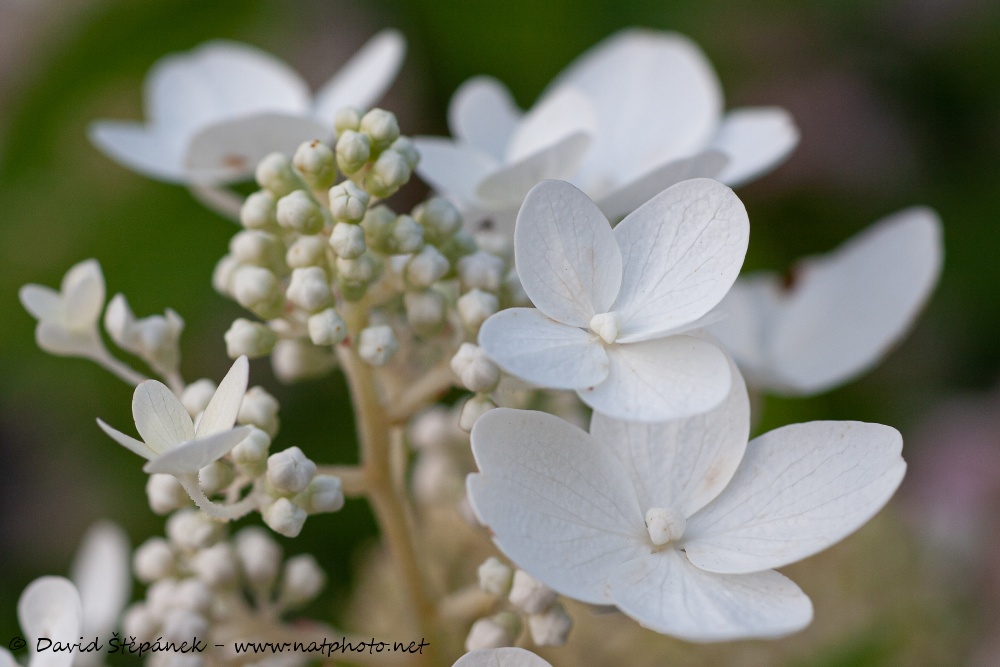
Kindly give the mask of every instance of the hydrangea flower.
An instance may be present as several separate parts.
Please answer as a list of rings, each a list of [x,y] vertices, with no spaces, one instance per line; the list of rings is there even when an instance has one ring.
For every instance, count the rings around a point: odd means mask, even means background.
[[[368,107],[384,94],[399,69],[406,46],[399,32],[390,29],[377,34],[312,97],[305,81],[284,63],[269,54],[248,45],[224,41],[207,42],[189,53],[167,55],[153,66],[145,80],[145,105],[148,122],[98,121],[89,128],[92,142],[109,156],[133,170],[162,181],[191,184],[220,184],[249,177],[260,159],[274,151],[290,151],[302,141],[332,136],[335,111],[346,106]]]
[[[510,308],[490,316],[478,334],[481,347],[505,371],[541,387],[576,390],[582,400],[596,410],[623,419],[659,421],[703,412],[721,403],[730,388],[730,372],[726,354],[710,341],[687,334],[723,297],[737,277],[747,249],[749,224],[744,206],[729,188],[709,179],[692,179],[671,187],[624,219],[614,230],[595,204],[572,185],[558,181],[544,181],[530,192],[518,216],[515,234],[515,263],[524,291],[537,308]]]
[[[530,651],[516,647],[505,647],[492,649],[487,648],[475,650],[464,655],[455,662],[453,667],[551,667],[550,663]]]
[[[37,319],[36,340],[39,347],[50,354],[94,358],[105,358],[107,354],[100,337],[98,327],[105,300],[105,282],[99,263],[94,259],[89,259],[73,266],[64,277],[58,292],[48,287],[35,284],[24,285],[19,292],[20,301],[27,311]]]
[[[798,132],[788,112],[774,107],[737,109],[724,115],[721,88],[709,61],[695,43],[680,34],[631,29],[613,35],[578,58],[553,81],[531,111],[522,115],[505,85],[483,76],[468,81],[454,94],[449,109],[449,124],[455,140],[427,137],[416,140],[422,156],[417,173],[441,193],[458,201],[473,220],[487,218],[508,229],[529,187],[543,178],[564,178],[592,197],[608,217],[616,220],[675,182],[698,176],[712,177],[734,186],[762,174],[783,160],[798,142]],[[570,111],[551,113],[563,105]],[[527,143],[530,153],[519,148]]]
[[[180,360],[179,339],[184,327],[184,321],[176,312],[168,308],[163,316],[155,315],[140,319],[135,317],[124,295],[116,294],[109,303],[105,315],[105,329],[119,347],[138,356],[149,363],[157,372],[168,374],[176,372]]]
[[[811,600],[792,582],[774,570],[825,549],[863,525],[888,501],[905,474],[900,433],[887,426],[854,422],[815,422],[781,427],[748,443],[749,401],[742,380],[737,380],[723,405],[704,415],[657,424],[626,423],[594,412],[589,434],[549,414],[498,408],[479,418],[472,431],[473,452],[480,472],[467,478],[468,496],[479,520],[490,529],[499,548],[524,570],[560,593],[594,605],[612,604],[647,628],[695,642],[783,636],[807,626],[812,616]]]
[[[756,274],[738,281],[716,310],[724,317],[708,326],[709,331],[723,343],[734,357],[752,385],[775,393],[805,395],[825,391],[852,379],[874,365],[907,331],[938,281],[943,257],[942,232],[939,217],[930,209],[919,207],[904,210],[877,222],[828,254],[802,259],[792,270],[790,285],[773,273]]]
[[[143,468],[145,472],[184,475],[196,473],[203,467],[225,455],[249,434],[252,427],[246,426],[233,428],[247,387],[249,365],[246,356],[238,358],[217,389],[195,425],[182,403],[166,386],[156,380],[148,380],[138,385],[133,396],[132,409],[136,427],[144,441],[140,441],[114,429],[98,418],[98,425],[118,443],[149,461]]]
[[[80,641],[83,624],[83,613],[79,594],[73,583],[62,577],[46,576],[34,580],[22,593],[17,606],[17,613],[20,626],[26,636],[30,651],[29,667],[70,667],[77,654],[66,651],[35,651],[39,638],[48,638],[54,642],[73,643]],[[15,667],[19,664],[5,648],[0,648],[0,667]]]

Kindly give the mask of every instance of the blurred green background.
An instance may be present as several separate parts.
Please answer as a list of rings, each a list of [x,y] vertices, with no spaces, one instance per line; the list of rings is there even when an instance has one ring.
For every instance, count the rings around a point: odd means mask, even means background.
[[[490,73],[508,84],[523,108],[529,106],[548,81],[583,50],[620,28],[636,25],[681,31],[699,43],[716,66],[730,106],[781,105],[793,112],[803,137],[791,159],[774,173],[738,191],[750,213],[753,235],[746,267],[784,270],[800,255],[827,250],[878,218],[915,203],[937,208],[945,222],[946,260],[942,283],[914,331],[880,368],[849,386],[809,400],[766,400],[763,428],[810,419],[862,419],[895,425],[909,442],[934,407],[957,396],[987,391],[1000,377],[1000,265],[1000,4],[986,0],[775,0],[758,4],[701,0],[508,0],[500,4],[456,0],[204,2],[200,0],[0,0],[0,329],[0,471],[0,631],[14,635],[16,598],[31,578],[65,572],[82,531],[98,517],[112,518],[128,529],[134,543],[161,532],[163,520],[149,512],[139,460],[98,432],[95,416],[126,430],[130,425],[130,389],[88,362],[50,357],[33,345],[34,322],[17,301],[17,287],[30,281],[55,286],[69,266],[91,256],[101,260],[110,295],[122,290],[140,317],[173,308],[186,319],[182,368],[186,379],[221,378],[228,366],[221,335],[241,310],[209,289],[211,270],[236,228],[197,204],[184,189],[148,180],[111,162],[86,141],[86,126],[97,118],[140,119],[143,74],[161,56],[218,36],[249,42],[284,58],[316,88],[364,41],[382,27],[398,27],[410,42],[406,65],[382,105],[396,112],[406,134],[446,134],[445,113],[451,92],[469,76]],[[282,401],[280,446],[298,445],[319,462],[351,461],[350,414],[340,379],[284,387],[276,384],[266,363],[254,362],[251,381],[264,386]],[[350,503],[345,513],[310,518],[301,539],[284,542],[289,553],[316,550],[331,576],[334,604],[348,587],[352,549],[375,532],[364,504]],[[969,574],[944,605],[949,611],[919,632],[946,632],[958,664],[992,626],[993,602]],[[808,664],[894,664],[895,643],[848,636]],[[915,436],[904,453],[911,462],[930,444]],[[920,588],[924,581],[902,578],[885,585]],[[950,631],[957,619],[971,624],[961,632]],[[919,520],[911,540],[920,550]]]

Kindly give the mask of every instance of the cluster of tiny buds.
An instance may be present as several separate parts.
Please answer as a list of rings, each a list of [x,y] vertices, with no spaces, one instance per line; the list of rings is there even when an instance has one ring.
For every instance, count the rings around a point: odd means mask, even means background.
[[[282,562],[281,546],[262,529],[253,526],[243,529],[231,539],[226,539],[224,526],[193,510],[176,513],[168,522],[166,538],[151,538],[137,548],[133,557],[133,568],[137,579],[148,586],[145,600],[134,604],[126,610],[123,621],[124,634],[142,641],[151,641],[159,637],[166,641],[189,641],[196,636],[204,640],[238,632],[241,624],[245,625],[248,618],[258,617],[262,622],[273,623],[280,614],[312,602],[325,586],[326,576],[311,554],[298,555]]]
[[[558,601],[557,593],[521,570],[514,571],[494,556],[481,563],[478,569],[479,586],[484,591],[500,599],[506,598],[511,608],[477,620],[473,623],[466,640],[466,651],[484,648],[498,648],[514,645],[526,622],[532,642],[537,646],[560,646],[565,644],[572,626],[572,620]]]

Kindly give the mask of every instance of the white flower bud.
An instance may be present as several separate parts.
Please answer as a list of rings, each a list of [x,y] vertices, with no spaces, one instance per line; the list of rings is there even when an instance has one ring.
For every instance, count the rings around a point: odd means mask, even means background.
[[[343,279],[353,282],[366,284],[374,280],[377,274],[377,267],[371,255],[366,253],[354,259],[337,258],[336,264],[338,275]]]
[[[291,340],[279,340],[274,349],[271,356],[272,366],[276,376],[281,382],[290,383],[322,376],[332,370],[335,364],[335,359],[328,349],[315,346],[310,341],[298,339]]]
[[[244,396],[238,412],[237,423],[244,425],[252,425],[262,430],[269,436],[273,438],[277,433],[279,425],[278,413],[280,408],[279,402],[262,387],[256,386],[249,389]]]
[[[220,540],[224,534],[224,526],[210,518],[197,509],[180,510],[174,514],[166,521],[166,535],[174,545],[186,550],[193,551],[211,546]]]
[[[287,498],[279,498],[263,511],[263,519],[270,528],[276,532],[287,537],[296,537],[301,532],[308,514]]]
[[[339,222],[360,223],[364,217],[370,202],[370,195],[352,181],[347,180],[329,189],[330,209],[334,219]]]
[[[335,148],[337,164],[341,171],[348,175],[352,175],[365,166],[371,156],[370,138],[366,135],[352,130],[345,130],[339,134]]]
[[[405,136],[401,136],[390,145],[390,149],[402,155],[406,162],[411,172],[416,168],[420,160],[420,154],[412,140]]]
[[[142,582],[148,584],[164,578],[170,576],[174,570],[175,564],[174,554],[168,542],[162,538],[157,537],[149,539],[137,548],[133,555],[133,569],[137,579]]]
[[[335,309],[329,308],[311,316],[308,320],[308,330],[311,341],[318,346],[330,346],[339,344],[346,336],[346,325]]]
[[[346,259],[354,259],[364,254],[366,247],[364,230],[358,225],[345,222],[339,222],[334,226],[329,243],[338,257]]]
[[[471,651],[479,649],[500,648],[512,645],[520,631],[520,620],[517,615],[509,612],[502,612],[492,617],[479,619],[472,626],[465,642],[466,651]]]
[[[406,265],[405,274],[406,279],[409,284],[418,287],[429,287],[434,283],[443,278],[450,268],[448,260],[434,246],[426,245],[420,252],[412,257]]]
[[[292,269],[314,266],[324,266],[326,258],[327,239],[322,235],[305,235],[298,238],[289,246],[285,258],[287,265]]]
[[[458,273],[463,287],[466,291],[477,289],[495,293],[499,291],[503,281],[505,264],[501,258],[483,251],[478,251],[460,259],[458,263]]]
[[[412,422],[409,432],[409,440],[414,448],[421,451],[443,451],[450,445],[461,441],[467,438],[467,434],[459,428],[457,414],[454,410],[448,409],[440,405],[436,405],[419,414]]]
[[[286,156],[280,153],[271,153],[258,164],[256,171],[256,180],[259,185],[267,190],[276,198],[282,197],[300,187],[300,179],[295,173],[290,162]]]
[[[413,212],[413,217],[424,227],[424,234],[428,242],[438,245],[450,238],[461,228],[462,219],[456,207],[443,198],[436,197],[430,199],[416,207]]]
[[[178,582],[173,591],[174,605],[178,608],[186,611],[204,614],[209,611],[212,601],[212,593],[205,583],[196,578],[186,578]]]
[[[360,127],[361,117],[362,115],[360,110],[354,107],[342,107],[335,112],[334,119],[334,126],[337,133],[340,134],[347,130],[357,131]]]
[[[392,226],[389,242],[393,253],[402,254],[414,253],[421,249],[424,243],[423,236],[423,228],[412,217],[405,215],[399,215]]]
[[[490,410],[497,407],[488,397],[476,395],[469,398],[463,405],[459,420],[460,427],[466,432],[470,432],[476,420]]]
[[[147,482],[146,489],[148,501],[153,512],[159,515],[164,515],[181,508],[188,506],[192,502],[186,492],[177,480],[172,475],[164,474],[151,474]]]
[[[499,310],[499,300],[495,295],[477,288],[469,291],[459,298],[456,305],[462,323],[470,331],[477,333],[484,321]]]
[[[231,484],[234,479],[234,471],[231,463],[221,460],[216,460],[199,470],[199,481],[202,488],[206,494],[211,494],[216,493],[224,489]]]
[[[447,311],[447,305],[445,295],[435,290],[430,289],[418,292],[407,292],[404,296],[404,303],[407,320],[414,332],[421,336],[429,336],[438,332],[445,322]]]
[[[512,239],[509,232],[491,226],[490,228],[478,231],[473,235],[478,249],[495,256],[507,260],[511,260],[514,251]],[[513,224],[503,226],[507,229],[511,229]]]
[[[205,618],[199,614],[190,611],[186,609],[176,609],[167,613],[162,622],[160,632],[164,640],[171,642],[191,641],[193,637],[205,637],[208,631],[208,624]]]
[[[326,583],[326,576],[314,557],[309,554],[301,554],[290,559],[285,563],[279,596],[279,600],[283,603],[290,606],[297,606],[308,602],[315,598],[322,590]]]
[[[277,578],[282,557],[281,547],[267,532],[256,526],[241,529],[234,539],[236,553],[248,581],[253,585],[262,589],[269,589]]]
[[[325,307],[331,301],[332,293],[325,271],[318,267],[306,267],[292,270],[290,283],[286,291],[286,296],[289,301],[311,313]]]
[[[134,636],[140,642],[153,640],[159,627],[159,618],[149,609],[147,604],[137,602],[126,609],[122,621],[122,630],[125,635],[130,637]]]
[[[524,290],[516,270],[512,267],[505,277],[502,286],[508,302],[514,306],[530,307],[532,305],[530,300]]]
[[[149,586],[146,593],[146,602],[148,610],[156,616],[161,618],[172,609],[175,609],[175,591],[177,584],[177,579],[162,579]]]
[[[320,190],[330,187],[336,176],[334,155],[332,150],[320,140],[313,140],[300,144],[294,155],[292,162],[295,168],[300,172],[307,183],[314,189]]]
[[[367,175],[364,182],[366,190],[377,197],[384,198],[392,195],[403,185],[409,181],[412,171],[407,160],[402,154],[390,149],[381,153],[372,166],[371,170]]]
[[[296,497],[295,502],[310,514],[339,511],[343,507],[345,500],[342,488],[341,480],[337,477],[329,475],[316,475],[303,493]]]
[[[261,323],[252,321],[242,318],[237,318],[223,336],[226,344],[227,355],[232,359],[236,359],[244,355],[250,358],[256,358],[270,354],[277,340],[277,334],[267,326]]]
[[[317,467],[315,463],[306,457],[299,447],[292,447],[271,455],[267,462],[267,478],[274,489],[283,494],[295,494],[304,491],[316,473]]]
[[[211,380],[203,378],[189,384],[185,388],[181,395],[180,401],[192,418],[193,418],[206,409],[217,388],[216,384]]]
[[[394,114],[379,108],[375,108],[365,113],[360,122],[360,131],[370,137],[373,149],[377,151],[383,150],[395,141],[401,135],[398,122]]]
[[[263,468],[263,464],[267,457],[271,440],[267,433],[258,428],[253,428],[248,436],[235,446],[230,453],[233,461],[239,465],[256,471],[258,467]]]
[[[281,226],[307,235],[319,233],[323,229],[324,220],[321,210],[311,196],[303,190],[295,190],[279,200],[277,204],[277,220]]]
[[[248,229],[265,230],[274,228],[277,224],[276,213],[276,199],[272,193],[266,190],[262,190],[250,194],[241,206],[240,219],[243,226]]]
[[[392,328],[387,325],[378,325],[365,328],[360,332],[357,349],[359,356],[370,365],[375,366],[384,365],[398,349],[399,345]]]
[[[457,266],[458,261],[463,257],[470,255],[476,252],[478,248],[477,244],[473,236],[464,229],[460,229],[449,239],[445,242],[440,244],[439,248],[452,263]]]
[[[232,281],[234,274],[239,266],[239,262],[235,258],[230,255],[224,255],[216,264],[213,270],[212,279],[212,287],[218,293],[224,296],[229,296],[232,292]]]
[[[265,232],[254,230],[243,230],[235,235],[230,241],[229,246],[230,254],[241,264],[255,265],[267,268],[273,268],[279,266],[284,247],[274,235]]]
[[[365,231],[366,239],[368,245],[382,251],[396,252],[395,247],[387,247],[394,244],[390,242],[397,218],[394,212],[383,204],[370,209],[366,213],[361,223],[362,227]]]
[[[528,614],[538,614],[547,610],[556,601],[557,593],[522,570],[518,569],[514,574],[512,585],[508,599],[516,607]]]
[[[561,646],[565,644],[574,623],[560,603],[554,603],[543,613],[529,615],[528,620],[529,631],[534,643],[540,646]]]
[[[420,455],[415,463],[412,474],[412,486],[414,495],[422,504],[448,503],[461,496],[464,486],[464,475],[449,455],[436,451],[430,451]]]
[[[506,596],[510,591],[512,583],[513,572],[511,568],[506,565],[496,557],[490,557],[480,565],[477,571],[479,586],[482,590],[497,596]]]
[[[466,388],[477,393],[489,392],[495,389],[500,379],[500,372],[495,363],[490,360],[482,349],[473,343],[463,343],[452,359],[450,364],[452,369]]]
[[[280,313],[281,296],[279,282],[275,275],[267,269],[259,267],[242,265],[236,270],[232,279],[232,294],[240,305],[264,317],[276,310]]]
[[[199,551],[190,561],[191,568],[195,575],[206,584],[214,588],[229,588],[235,586],[238,582],[238,565],[235,553],[229,543],[219,543],[206,549]]]

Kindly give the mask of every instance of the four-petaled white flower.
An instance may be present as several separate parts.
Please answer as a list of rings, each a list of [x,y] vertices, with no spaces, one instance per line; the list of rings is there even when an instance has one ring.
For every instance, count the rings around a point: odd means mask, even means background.
[[[180,360],[179,339],[184,327],[184,321],[176,312],[168,308],[163,316],[155,315],[137,320],[123,294],[116,294],[108,304],[104,320],[107,332],[119,347],[138,356],[147,362],[160,373],[169,374],[176,371]]]
[[[105,282],[99,263],[94,259],[89,259],[73,266],[62,279],[60,292],[45,286],[34,284],[23,285],[19,293],[21,304],[39,321],[36,330],[36,340],[39,347],[52,354],[103,359],[107,354],[99,334],[98,325],[104,305],[105,295]]]
[[[273,151],[291,152],[301,141],[332,136],[335,111],[346,106],[367,108],[384,94],[399,69],[406,46],[399,32],[387,29],[374,37],[323,86],[313,99],[306,82],[293,70],[273,56],[248,45],[223,41],[209,42],[188,53],[170,55],[155,63],[145,81],[145,103],[148,122],[100,121],[91,125],[90,139],[109,156],[137,172],[163,181],[197,184],[220,184],[250,177],[258,161]]]
[[[774,570],[825,549],[863,525],[889,500],[905,473],[900,433],[887,426],[857,422],[814,422],[778,428],[748,443],[749,403],[745,387],[735,368],[733,389],[723,405],[704,415],[657,424],[624,423],[594,412],[589,434],[549,414],[500,408],[479,418],[472,431],[473,452],[480,472],[467,478],[469,497],[477,516],[492,532],[499,548],[524,570],[563,595],[598,605],[612,604],[649,629],[697,642],[782,636],[807,626],[813,614],[810,600],[795,584]]]
[[[516,647],[505,647],[492,649],[488,648],[475,650],[463,655],[452,667],[551,667],[550,663],[530,651]]]
[[[665,188],[689,177],[712,177],[735,187],[774,167],[788,155],[798,142],[798,132],[788,112],[776,107],[744,108],[722,115],[722,93],[712,66],[696,44],[679,34],[630,29],[611,36],[576,60],[553,81],[532,110],[523,116],[504,84],[482,76],[468,81],[453,96],[449,110],[449,122],[455,141],[426,136],[416,141],[422,157],[417,173],[444,195],[451,197],[467,210],[467,220],[488,219],[509,230],[522,199],[532,185],[545,178],[567,179],[594,199],[609,218],[619,219]]]
[[[70,667],[77,654],[69,651],[37,651],[39,638],[46,638],[56,642],[71,644],[81,641],[81,634],[83,626],[83,613],[79,591],[66,577],[46,576],[35,580],[26,587],[18,601],[17,613],[20,626],[27,638],[30,649],[29,667]],[[0,667],[17,667],[18,663],[5,648],[0,648]]]
[[[154,380],[148,380],[138,385],[134,394],[132,406],[136,427],[144,441],[139,441],[111,427],[101,420],[97,420],[100,427],[117,442],[149,461],[143,468],[146,473],[164,473],[176,475],[190,475],[225,455],[249,434],[252,427],[246,426],[233,428],[247,387],[249,366],[246,356],[241,356],[234,364],[215,392],[196,425],[178,398],[163,384]]]
[[[874,365],[907,331],[938,281],[943,257],[941,222],[932,210],[920,207],[901,211],[870,226],[829,254],[806,258],[797,263],[790,274],[790,285],[785,285],[780,277],[769,272],[739,279],[717,309],[724,316],[707,328],[732,353],[751,385],[777,393],[800,396],[825,391],[850,380]]]
[[[697,414],[720,404],[730,388],[730,368],[725,352],[711,342],[685,333],[699,326],[698,320],[722,299],[738,275],[748,245],[749,223],[743,204],[728,187],[708,179],[694,179],[672,186],[628,216],[614,230],[594,203],[571,184],[546,180],[530,191],[519,214],[515,234],[515,264],[524,290],[537,309],[511,308],[492,315],[483,325],[478,338],[482,348],[503,370],[541,387],[576,390],[583,401],[599,412],[624,419],[658,421]]]

